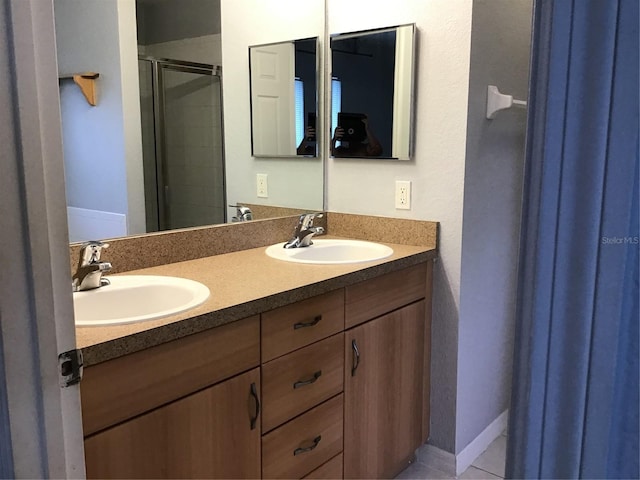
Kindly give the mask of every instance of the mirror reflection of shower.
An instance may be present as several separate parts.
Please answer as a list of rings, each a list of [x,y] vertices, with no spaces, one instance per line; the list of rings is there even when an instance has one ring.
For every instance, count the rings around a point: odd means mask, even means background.
[[[223,124],[221,90],[221,67],[213,65],[140,56],[138,63],[139,67],[146,223],[148,232],[221,223],[226,222],[224,171]]]

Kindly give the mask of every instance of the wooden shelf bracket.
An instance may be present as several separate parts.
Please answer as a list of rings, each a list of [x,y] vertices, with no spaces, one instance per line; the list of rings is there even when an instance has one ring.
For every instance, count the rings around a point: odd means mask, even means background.
[[[79,86],[81,91],[89,104],[93,106],[97,106],[97,95],[96,80],[99,76],[99,73],[93,72],[85,72],[83,73],[77,73],[59,76],[59,80],[71,79]]]

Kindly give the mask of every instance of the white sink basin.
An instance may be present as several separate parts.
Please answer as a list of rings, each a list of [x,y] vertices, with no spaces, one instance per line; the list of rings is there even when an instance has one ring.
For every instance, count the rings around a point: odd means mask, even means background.
[[[345,264],[365,262],[382,259],[392,255],[393,249],[387,246],[367,241],[342,239],[314,239],[312,245],[308,247],[285,249],[281,243],[267,247],[266,254],[271,257],[280,260],[299,263],[314,264]]]
[[[108,276],[111,284],[97,289],[73,293],[75,320],[76,326],[103,326],[134,323],[161,318],[188,310],[202,304],[210,295],[209,289],[204,285],[196,281],[175,277],[143,275],[139,276]]]

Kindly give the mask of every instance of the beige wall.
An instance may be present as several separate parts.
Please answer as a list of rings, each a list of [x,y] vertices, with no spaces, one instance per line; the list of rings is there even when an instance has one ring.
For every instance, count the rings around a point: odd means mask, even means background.
[[[415,23],[418,31],[417,46],[415,133],[414,159],[408,162],[373,160],[329,159],[327,180],[328,209],[334,211],[439,221],[441,228],[439,241],[440,257],[435,269],[432,356],[432,420],[431,443],[450,452],[454,452],[458,312],[460,284],[463,200],[472,2],[443,0],[400,0],[392,2],[377,0],[353,0],[349,2],[328,0],[328,19],[329,33],[340,33],[410,23]],[[408,211],[394,209],[395,180],[410,180],[412,184],[412,209]]]

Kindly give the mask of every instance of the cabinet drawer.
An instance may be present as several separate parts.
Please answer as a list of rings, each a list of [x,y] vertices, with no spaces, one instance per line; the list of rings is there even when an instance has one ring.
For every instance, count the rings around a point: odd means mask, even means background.
[[[343,353],[344,334],[341,333],[276,359],[263,365],[262,370],[263,399],[262,428],[263,432],[267,432],[297,415],[343,391],[343,373],[344,357]]]
[[[344,290],[340,289],[335,291],[266,312],[261,315],[262,321],[262,362],[266,362],[287,353],[332,335],[344,329]]]
[[[255,316],[243,320],[195,334],[141,351],[120,357],[85,369],[81,387],[83,426],[85,436],[145,412],[259,365],[259,317]]]
[[[304,477],[304,479],[311,480],[321,480],[323,479],[328,480],[343,479],[343,454],[341,453],[333,458]]]
[[[343,447],[343,394],[340,394],[306,413],[262,437],[262,472],[263,478],[301,478],[311,472],[342,451]]]
[[[384,275],[345,288],[345,328],[349,328],[384,314],[425,297],[427,292],[427,264],[424,263]]]

